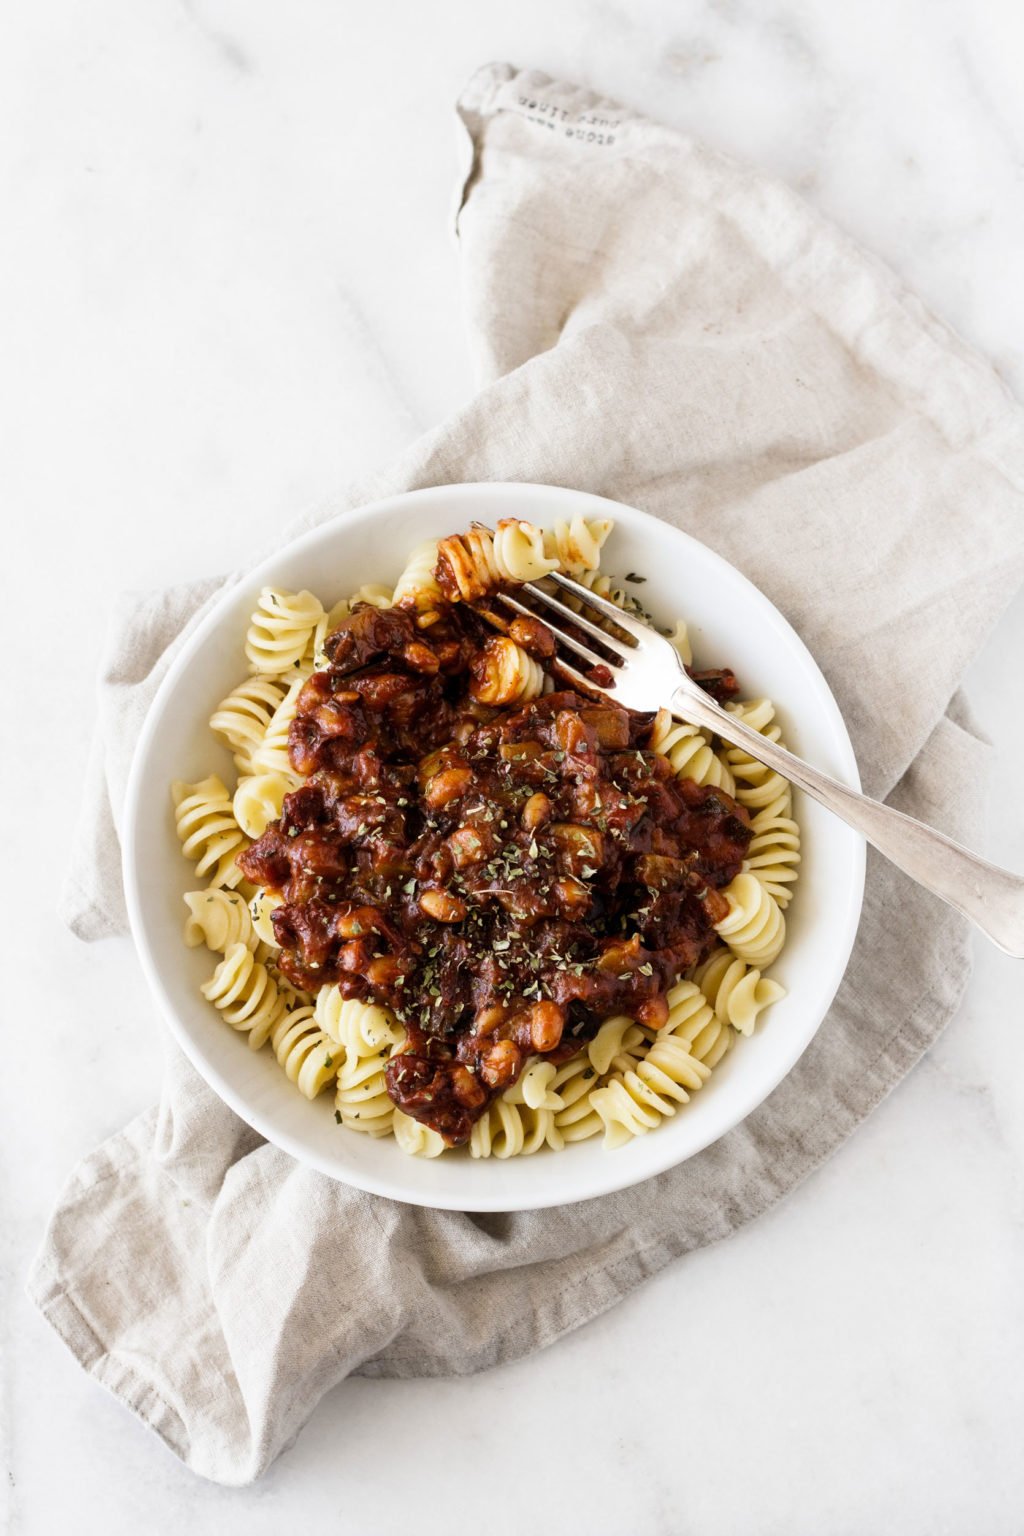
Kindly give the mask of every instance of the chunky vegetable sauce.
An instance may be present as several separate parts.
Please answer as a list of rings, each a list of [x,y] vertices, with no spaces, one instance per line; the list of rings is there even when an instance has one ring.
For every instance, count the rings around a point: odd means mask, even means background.
[[[561,690],[517,708],[492,707],[496,641],[464,606],[442,605],[438,620],[422,631],[409,610],[358,607],[325,644],[330,666],[308,679],[299,696],[289,744],[293,766],[307,781],[284,800],[283,815],[237,860],[247,877],[284,897],[273,916],[283,974],[302,989],[336,983],[343,996],[386,1004],[406,1026],[407,1044],[387,1065],[387,1088],[397,1107],[461,1144],[491,1099],[514,1082],[528,1056],[541,1053],[559,1063],[577,1052],[606,1018],[623,1012],[656,1029],[667,1019],[666,992],[679,973],[706,955],[726,906],[721,890],[738,872],[751,836],[746,812],[727,793],[675,777],[666,758],[644,749],[652,718]],[[551,635],[539,621],[519,619],[512,636],[537,658],[551,656]],[[723,698],[736,690],[730,673],[705,674],[705,684]]]

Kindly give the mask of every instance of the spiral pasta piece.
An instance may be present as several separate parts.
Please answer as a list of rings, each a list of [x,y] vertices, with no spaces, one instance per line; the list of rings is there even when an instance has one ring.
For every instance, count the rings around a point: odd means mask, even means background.
[[[321,988],[316,1000],[316,1014],[318,1025],[330,1038],[343,1046],[347,1056],[376,1056],[386,1047],[396,1046],[404,1040],[404,1030],[391,1013],[380,1005],[344,998],[336,985]]]
[[[280,817],[284,798],[295,786],[295,780],[276,773],[261,773],[240,779],[232,801],[233,813],[236,821],[246,836],[254,840],[260,837],[270,823]]]
[[[347,599],[340,599],[318,622],[302,659],[311,663],[311,670],[322,670],[330,664],[324,648],[326,639],[342,622],[350,613],[349,605]]]
[[[532,1110],[548,1110],[555,1112],[563,1107],[562,1099],[551,1087],[557,1072],[555,1064],[540,1057],[532,1057],[527,1061],[515,1083],[502,1095],[507,1102],[524,1106]]]
[[[260,887],[249,900],[248,907],[251,925],[259,943],[267,949],[275,950],[279,947],[271,920],[273,911],[283,903],[283,897],[278,893]]]
[[[663,1118],[673,1117],[676,1110],[676,1101],[660,1094],[640,1077],[636,1071],[630,1070],[623,1074],[617,1074],[590,1094],[590,1103],[604,1126],[604,1146],[610,1150],[622,1145],[633,1137],[642,1135],[657,1127]]]
[[[395,1105],[387,1093],[385,1066],[389,1051],[385,1047],[378,1055],[347,1055],[338,1072],[335,1099],[336,1118],[340,1124],[376,1138],[392,1134]]]
[[[561,1099],[563,1108],[555,1112],[555,1127],[566,1143],[581,1141],[601,1132],[604,1124],[590,1102],[591,1091],[599,1084],[599,1077],[585,1052],[572,1058],[558,1069],[551,1083],[551,1091]]]
[[[196,864],[196,873],[214,886],[236,887],[243,878],[235,863],[236,856],[246,844],[246,838],[236,822],[226,787],[216,774],[194,784],[176,781],[171,786],[177,831],[185,856]]]
[[[269,724],[284,695],[286,685],[277,678],[251,675],[242,681],[218,706],[210,718],[210,728],[232,749],[236,768],[242,773],[252,773],[253,754],[262,742]]]
[[[691,1056],[711,1070],[719,1063],[732,1044],[734,1037],[731,1026],[718,1017],[700,989],[692,980],[680,979],[668,990],[669,1017],[660,1034],[671,1035],[684,1041]]]
[[[392,1118],[392,1131],[401,1150],[410,1155],[431,1158],[441,1155],[446,1149],[446,1144],[440,1133],[418,1121],[396,1108]]]
[[[432,614],[442,599],[442,594],[434,573],[438,558],[439,540],[428,540],[416,546],[411,553],[394,589],[393,600],[395,606],[413,607],[421,619]]]
[[[586,1055],[598,1076],[602,1076],[612,1070],[613,1062],[625,1052],[633,1054],[643,1039],[643,1032],[628,1015],[618,1015],[607,1019],[602,1023],[594,1037],[587,1045]]]
[[[798,878],[801,859],[801,839],[799,825],[791,816],[771,814],[776,801],[762,809],[752,820],[753,835],[742,868],[754,874],[781,908],[785,908],[793,896],[792,885]]]
[[[789,782],[781,775],[755,759],[745,748],[725,746],[723,755],[736,781],[735,797],[753,813],[771,804],[790,790]],[[780,745],[781,729],[775,721],[775,709],[770,700],[762,699],[734,702],[726,705],[726,711],[769,740]]]
[[[283,1013],[271,1032],[271,1044],[279,1063],[289,1079],[307,1099],[312,1100],[336,1077],[342,1058],[337,1046],[323,1032],[316,1023],[313,1006],[306,1005]]]
[[[210,978],[201,988],[202,993],[220,1012],[234,1030],[247,1033],[249,1046],[255,1050],[262,1047],[285,1011],[286,1004],[266,969],[241,942],[230,947]]]
[[[711,1068],[692,1055],[686,1040],[666,1030],[657,1035],[646,1054],[640,1061],[635,1070],[638,1077],[648,1088],[661,1097],[683,1105],[689,1101],[690,1094],[700,1089],[711,1075]]]
[[[474,678],[471,687],[472,696],[480,702],[493,706],[527,702],[538,697],[544,689],[545,674],[539,663],[514,641],[506,636],[494,636],[487,641],[475,664]]]
[[[300,663],[300,670],[291,682],[269,721],[263,737],[252,753],[252,772],[276,775],[289,781],[289,788],[296,788],[301,782],[301,776],[295,773],[289,753],[290,726],[295,718],[299,693],[312,670],[312,662]]]
[[[493,536],[487,529],[474,528],[463,534],[450,536],[440,541],[438,548],[438,565],[444,565],[452,578],[458,599],[468,602],[475,601],[493,591],[503,583],[521,583],[538,578],[556,568],[557,561],[545,558],[542,533],[528,523],[511,519],[501,520]]]
[[[786,929],[785,918],[776,901],[753,874],[742,871],[722,892],[731,906],[727,916],[715,926],[717,932],[736,956],[749,964],[764,969],[776,959],[784,944]]]
[[[257,606],[252,615],[245,645],[246,655],[254,671],[261,674],[278,675],[286,673],[301,662],[324,614],[324,608],[313,594],[305,590],[295,593],[266,586],[261,591]]]
[[[571,575],[596,570],[600,561],[600,552],[614,526],[611,519],[585,520],[580,514],[569,522],[559,521],[543,532],[543,548],[545,556],[556,561],[560,570]]]
[[[693,654],[689,639],[688,627],[684,620],[677,619],[673,630],[667,637],[677,652],[684,666],[691,666],[693,661]]]
[[[362,586],[354,593],[349,601],[350,609],[360,605],[369,606],[379,609],[390,608],[393,604],[393,592],[391,588],[379,583],[369,583]]]
[[[522,520],[502,519],[493,535],[483,528],[440,540],[437,559],[446,565],[452,577],[458,597],[467,602],[478,600],[504,582],[521,583],[537,580],[557,569],[576,575],[596,571],[601,549],[613,526],[610,520],[587,521],[578,516],[569,523],[562,521],[549,530],[541,530]]]
[[[202,890],[186,893],[184,899],[189,911],[184,930],[185,943],[191,948],[204,944],[212,951],[223,955],[233,945],[240,943],[253,952],[258,941],[245,900],[237,891],[227,891],[217,886]]]
[[[731,794],[736,786],[729,766],[716,754],[704,732],[696,726],[674,720],[667,710],[658,710],[648,743],[649,748],[667,757],[676,775],[694,780],[700,784],[722,789]]]
[[[482,1116],[473,1124],[469,1144],[470,1155],[475,1158],[495,1157],[501,1159],[533,1154],[547,1144],[560,1151],[565,1141],[556,1127],[554,1111],[547,1109],[532,1109],[515,1101],[505,1094],[492,1102]]]
[[[721,1022],[729,1025],[745,1036],[751,1035],[760,1012],[785,995],[785,989],[772,979],[762,977],[760,970],[749,966],[725,947],[714,951],[711,956],[693,971],[692,980],[700,989]]]

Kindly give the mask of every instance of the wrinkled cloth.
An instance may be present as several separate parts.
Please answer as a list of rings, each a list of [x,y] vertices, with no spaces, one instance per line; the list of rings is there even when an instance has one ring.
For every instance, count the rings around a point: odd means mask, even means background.
[[[976,843],[987,754],[956,691],[959,679],[1024,576],[1024,418],[990,369],[872,260],[781,184],[573,85],[496,64],[474,76],[458,105],[468,153],[458,228],[466,308],[482,388],[470,405],[414,445],[390,472],[337,498],[328,515],[380,494],[455,481],[521,479],[580,487],[642,507],[701,538],[751,577],[794,624],[819,660],[849,723],[867,790]],[[218,1100],[169,1040],[163,1100],[83,1161],[62,1195],[29,1282],[34,1300],[83,1366],[136,1412],[199,1475],[236,1485],[256,1478],[302,1426],[323,1393],[346,1376],[461,1375],[521,1356],[591,1319],[674,1258],[726,1236],[776,1202],[830,1155],[933,1042],[959,1003],[970,965],[964,922],[872,855],[861,929],[844,983],[814,1042],[781,1086],[740,1126],[695,1158],[635,1189],[562,1209],[484,1216],[412,1208],[336,1184],[265,1143]],[[210,581],[132,600],[118,614],[102,680],[99,732],[64,914],[86,939],[125,929],[116,824],[137,729],[175,650],[223,587]]]

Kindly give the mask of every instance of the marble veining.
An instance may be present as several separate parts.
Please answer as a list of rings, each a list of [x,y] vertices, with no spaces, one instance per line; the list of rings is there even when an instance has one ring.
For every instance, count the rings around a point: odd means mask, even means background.
[[[1020,968],[983,945],[960,1015],[936,1049],[836,1157],[787,1202],[728,1242],[667,1271],[621,1306],[538,1358],[466,1382],[346,1382],[258,1487],[230,1492],[195,1480],[74,1367],[22,1298],[22,1277],[49,1208],[77,1157],[155,1098],[161,1055],[150,1002],[127,940],[83,949],[51,916],[68,826],[74,779],[92,723],[92,684],[107,613],[118,591],[230,568],[277,526],[385,461],[472,394],[449,217],[456,175],[451,105],[466,76],[486,59],[507,58],[585,82],[782,176],[881,257],[1024,396],[1024,103],[1019,86],[1024,11],[1016,0],[868,0],[851,7],[814,0],[538,0],[278,7],[265,0],[59,0],[9,10],[0,27],[0,335],[0,480],[6,509],[13,703],[20,744],[0,759],[5,780],[9,981],[0,1107],[1,1528],[23,1536],[236,1531],[265,1536],[306,1525],[345,1533],[450,1530],[446,1498],[463,1496],[489,1528],[641,1533],[1010,1536],[1023,1528],[1024,1043]],[[1024,599],[1002,619],[967,682],[970,700],[997,753],[991,852],[1024,869],[1019,787]]]

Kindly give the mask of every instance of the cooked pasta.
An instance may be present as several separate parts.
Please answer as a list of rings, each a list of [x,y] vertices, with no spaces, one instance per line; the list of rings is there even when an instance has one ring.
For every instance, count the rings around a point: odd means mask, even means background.
[[[479,702],[492,706],[522,703],[539,696],[543,690],[545,675],[539,663],[514,641],[506,636],[494,636],[486,642],[480,657],[479,672],[472,686],[472,694]]]
[[[397,1045],[403,1037],[403,1032],[393,1015],[379,1005],[342,997],[337,986],[323,987],[317,996],[316,1015],[318,1025],[332,1039],[343,1047],[347,1056],[376,1057],[387,1047]]]
[[[443,1137],[438,1132],[407,1115],[395,1107],[392,1122],[392,1132],[400,1148],[407,1154],[428,1158],[435,1158],[447,1150]]]
[[[493,1101],[481,1118],[474,1124],[469,1143],[470,1155],[474,1158],[495,1157],[501,1159],[532,1154],[546,1145],[560,1151],[565,1141],[555,1123],[555,1113],[550,1109],[533,1109],[517,1102],[507,1093]]]
[[[313,1100],[338,1073],[342,1057],[337,1045],[323,1033],[316,1021],[313,1006],[306,1005],[283,1013],[271,1032],[271,1045],[279,1062],[289,1079],[307,1099]]]
[[[281,815],[284,797],[296,786],[296,779],[290,775],[286,777],[270,771],[245,777],[239,780],[232,802],[233,812],[236,821],[246,836],[255,840],[262,835],[268,825]]]
[[[438,559],[450,573],[456,594],[463,601],[472,602],[488,594],[505,581],[520,583],[537,579],[558,567],[557,558],[545,556],[543,533],[528,523],[508,519],[500,521],[494,535],[485,529],[475,528],[464,534],[451,536],[438,542]]]
[[[358,1056],[347,1055],[338,1073],[335,1100],[336,1117],[339,1123],[375,1138],[392,1134],[395,1106],[388,1094],[384,1070],[386,1061],[391,1052],[386,1047],[376,1055]]]
[[[736,798],[753,813],[771,804],[789,789],[788,781],[775,771],[753,758],[745,749],[727,746],[723,750],[723,755],[736,781]],[[764,698],[750,701],[733,703],[726,706],[727,711],[770,741],[778,743],[781,735],[780,727],[774,723],[775,711],[770,701]]]
[[[707,999],[721,1023],[730,1025],[746,1037],[752,1034],[759,1012],[785,995],[785,989],[773,980],[762,976],[760,970],[749,966],[725,947],[716,951],[692,973],[692,979]]]
[[[342,598],[318,621],[308,644],[303,660],[309,659],[312,669],[319,670],[329,664],[324,648],[324,643],[328,635],[343,622],[350,612],[348,601]]]
[[[440,540],[437,556],[448,568],[458,598],[469,603],[484,596],[503,582],[521,583],[537,580],[557,569],[576,575],[597,571],[602,547],[613,525],[607,520],[587,521],[578,516],[570,523],[560,522],[552,530],[541,530],[526,522],[510,518],[500,521],[494,534],[481,527]]]
[[[611,519],[586,521],[580,514],[569,522],[560,521],[543,533],[543,548],[545,556],[557,561],[559,569],[568,574],[576,575],[597,569],[601,550],[613,527]]]
[[[196,863],[198,875],[214,886],[236,887],[243,878],[235,863],[235,856],[247,842],[236,821],[227,789],[217,775],[213,775],[194,784],[176,781],[172,784],[172,798],[175,810],[176,829],[186,857]]]
[[[437,583],[434,570],[437,563],[439,544],[437,540],[428,540],[416,546],[409,557],[394,589],[393,601],[396,606],[405,604],[413,606],[422,617],[432,614],[442,597],[441,590]]]
[[[581,1141],[601,1132],[604,1123],[590,1102],[591,1091],[598,1085],[599,1078],[586,1052],[582,1052],[558,1068],[550,1089],[560,1097],[563,1107],[555,1113],[555,1125],[565,1143]]]
[[[185,893],[184,900],[190,911],[184,927],[185,942],[190,948],[205,944],[212,952],[223,954],[232,946],[239,943],[254,951],[258,941],[246,902],[240,893],[216,887]]]
[[[241,942],[230,947],[209,981],[201,987],[202,993],[220,1012],[234,1030],[247,1033],[249,1046],[255,1050],[263,1046],[286,1010],[286,1003],[266,969]]]
[[[320,622],[325,615],[320,601],[308,591],[293,593],[267,586],[262,589],[257,606],[252,615],[245,646],[246,655],[254,671],[263,674],[278,675],[289,672],[302,660]]]
[[[605,1020],[586,1048],[586,1053],[591,1065],[599,1076],[606,1074],[612,1067],[614,1061],[639,1044],[643,1037],[642,1032],[631,1018],[623,1014]]]
[[[384,1071],[385,1062],[403,1038],[404,1033],[391,1014],[377,1005],[342,998],[336,986],[322,988],[316,999],[315,1019],[325,1035],[340,1046],[343,1058],[338,1074],[335,1102],[338,1122],[375,1137],[391,1133],[394,1105],[387,1093]]]
[[[631,1069],[624,1073],[615,1075],[606,1083],[591,1092],[590,1102],[604,1127],[604,1144],[610,1150],[657,1127],[661,1120],[673,1116],[676,1109],[675,1095],[665,1098]]]
[[[236,768],[242,773],[251,773],[253,769],[253,754],[262,742],[271,720],[285,694],[286,684],[280,679],[257,675],[247,677],[219,704],[210,719],[210,727],[232,749]]]
[[[262,739],[254,748],[251,759],[251,772],[271,774],[288,781],[291,788],[297,787],[301,780],[292,767],[289,751],[289,733],[291,724],[295,717],[297,700],[303,685],[312,670],[312,662],[300,664],[268,723]]]
[[[253,931],[261,944],[269,949],[277,949],[277,941],[272,925],[271,916],[276,907],[282,904],[282,896],[266,889],[258,889],[249,901],[248,908]]]
[[[218,776],[172,786],[176,827],[185,854],[209,888],[186,892],[185,942],[222,956],[201,992],[254,1050],[269,1042],[289,1081],[310,1101],[332,1085],[335,1119],[343,1126],[376,1138],[392,1135],[405,1153],[431,1159],[451,1150],[438,1130],[396,1107],[385,1072],[390,1059],[417,1046],[394,1013],[379,1004],[343,997],[337,985],[320,985],[290,966],[287,937],[281,952],[271,918],[286,896],[247,854],[243,861],[254,882],[244,881],[235,857],[280,820],[288,795],[308,781],[293,766],[289,742],[301,692],[313,673],[327,667],[326,637],[360,605],[411,610],[395,618],[417,627],[427,645],[448,601],[475,601],[505,583],[523,583],[563,570],[622,609],[647,616],[634,595],[599,568],[610,522],[577,517],[545,531],[515,518],[501,520],[493,534],[481,528],[415,546],[393,587],[368,583],[328,610],[312,592],[263,587],[244,646],[252,673],[218,704],[209,725],[232,752],[239,779],[231,791]],[[622,1012],[603,1020],[576,1055],[559,1064],[540,1054],[529,1055],[511,1086],[490,1101],[473,1125],[465,1148],[473,1159],[508,1159],[603,1135],[605,1147],[617,1146],[673,1117],[707,1081],[738,1035],[751,1035],[762,1012],[786,993],[764,970],[777,958],[786,937],[785,915],[802,856],[789,783],[754,758],[661,710],[644,748],[666,756],[676,776],[734,795],[750,816],[752,834],[739,872],[723,889],[729,912],[714,928],[720,944],[667,991],[667,1022],[657,1030]],[[478,644],[468,693],[478,714],[530,704],[553,685],[538,660],[504,633]],[[765,698],[727,704],[728,711],[773,742],[781,736],[773,705]],[[454,779],[442,748],[418,760],[419,783]],[[687,625],[680,619],[668,636],[686,667],[694,663]],[[423,907],[438,923],[457,920],[458,897]],[[494,884],[512,886],[519,871],[502,860],[498,837]],[[352,799],[372,809],[378,768],[366,759],[367,791]],[[489,834],[478,826],[468,859],[480,857]],[[448,843],[459,875],[465,844]],[[285,972],[314,988],[305,993]]]
[[[532,1110],[546,1110],[555,1112],[562,1109],[563,1103],[559,1095],[553,1091],[552,1082],[558,1072],[555,1064],[540,1057],[532,1057],[524,1066],[517,1081],[503,1096],[508,1102],[526,1106]]]
[[[668,992],[669,1016],[664,1031],[684,1041],[691,1056],[711,1070],[718,1064],[731,1046],[734,1036],[729,1024],[719,1019],[697,984],[691,980],[681,978]]]
[[[784,944],[786,929],[785,918],[776,901],[753,874],[742,871],[722,892],[731,906],[728,915],[714,927],[735,955],[749,964],[762,968],[771,964],[778,956]]]
[[[743,867],[754,874],[781,908],[786,908],[792,897],[792,886],[798,877],[801,858],[801,842],[799,826],[789,813],[791,797],[787,784],[786,791],[761,809],[752,819],[753,835]]]
[[[371,606],[379,609],[390,608],[393,604],[393,593],[391,589],[381,584],[365,584],[354,593],[349,601],[349,605],[353,608],[360,604]]]
[[[692,649],[689,638],[688,627],[684,620],[678,618],[673,630],[667,637],[677,651],[684,666],[692,666],[693,658]]]
[[[735,786],[732,774],[720,756],[714,751],[706,734],[698,727],[675,720],[666,710],[659,710],[650,739],[651,748],[668,757],[675,774],[733,793]]]

